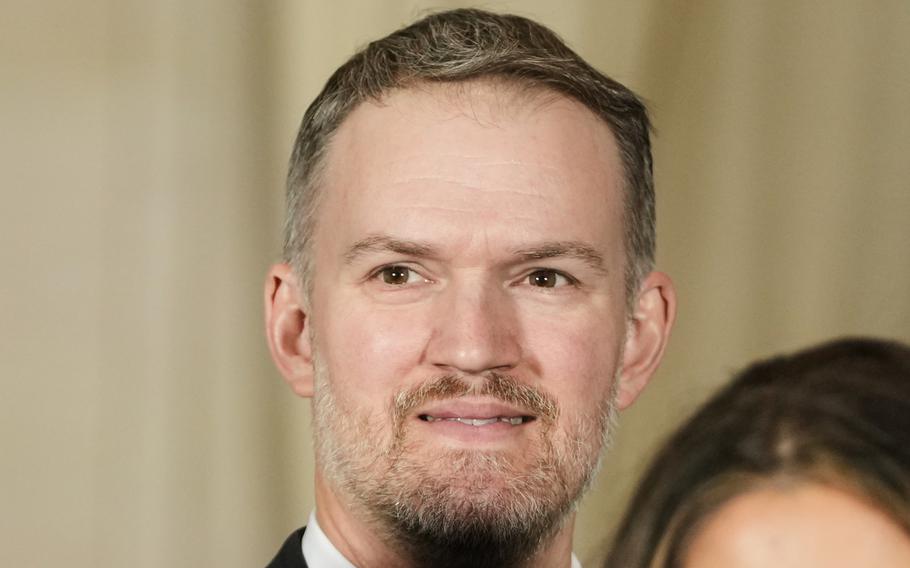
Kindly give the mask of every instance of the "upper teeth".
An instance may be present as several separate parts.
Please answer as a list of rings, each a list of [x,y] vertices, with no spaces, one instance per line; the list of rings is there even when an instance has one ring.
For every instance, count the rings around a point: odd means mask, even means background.
[[[443,418],[439,418],[428,415],[425,415],[426,420],[430,422],[437,421],[457,421],[464,424],[475,426],[482,426],[492,424],[500,421],[508,423],[512,425],[519,425],[524,421],[523,417],[502,417],[480,418],[465,418],[461,417]]]

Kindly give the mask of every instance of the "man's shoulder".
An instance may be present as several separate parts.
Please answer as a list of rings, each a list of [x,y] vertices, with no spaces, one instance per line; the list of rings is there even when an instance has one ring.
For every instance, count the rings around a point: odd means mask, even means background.
[[[266,568],[307,568],[302,551],[302,539],[306,526],[293,532],[285,541],[276,555]]]

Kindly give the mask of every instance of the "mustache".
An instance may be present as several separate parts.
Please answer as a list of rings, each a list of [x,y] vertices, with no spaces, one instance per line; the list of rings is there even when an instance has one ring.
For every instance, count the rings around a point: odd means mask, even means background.
[[[392,400],[392,414],[397,424],[401,424],[415,409],[429,401],[438,400],[454,399],[466,396],[485,396],[495,398],[519,408],[549,424],[555,423],[559,415],[559,407],[554,397],[543,390],[521,382],[513,376],[496,372],[488,372],[483,375],[483,382],[467,381],[463,376],[451,374],[444,375],[400,392]]]

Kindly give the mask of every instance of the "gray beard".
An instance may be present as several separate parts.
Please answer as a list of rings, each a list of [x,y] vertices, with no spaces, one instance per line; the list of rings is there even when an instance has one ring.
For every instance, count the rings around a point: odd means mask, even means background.
[[[596,476],[604,449],[609,446],[616,412],[615,401],[617,382],[614,378],[610,396],[590,415],[564,417],[567,429],[556,429],[559,410],[552,396],[505,375],[490,373],[480,388],[453,376],[442,376],[393,397],[387,414],[367,416],[338,407],[327,370],[315,357],[316,383],[314,406],[317,458],[324,477],[345,501],[361,515],[414,566],[455,567],[508,567],[525,565],[562,526]],[[541,421],[539,448],[532,456],[514,456],[499,452],[463,450],[428,450],[408,441],[406,419],[417,406],[431,399],[451,399],[468,394],[489,395],[527,409]]]

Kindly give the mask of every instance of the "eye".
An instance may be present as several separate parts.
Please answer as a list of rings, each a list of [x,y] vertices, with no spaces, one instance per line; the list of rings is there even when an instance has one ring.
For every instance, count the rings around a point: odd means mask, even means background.
[[[394,265],[382,268],[377,274],[385,284],[396,286],[401,286],[413,281],[419,277],[416,272],[405,266]]]
[[[554,270],[544,269],[540,269],[533,272],[528,275],[528,282],[531,286],[543,288],[551,288],[563,286],[574,283],[571,279],[561,273]]]

